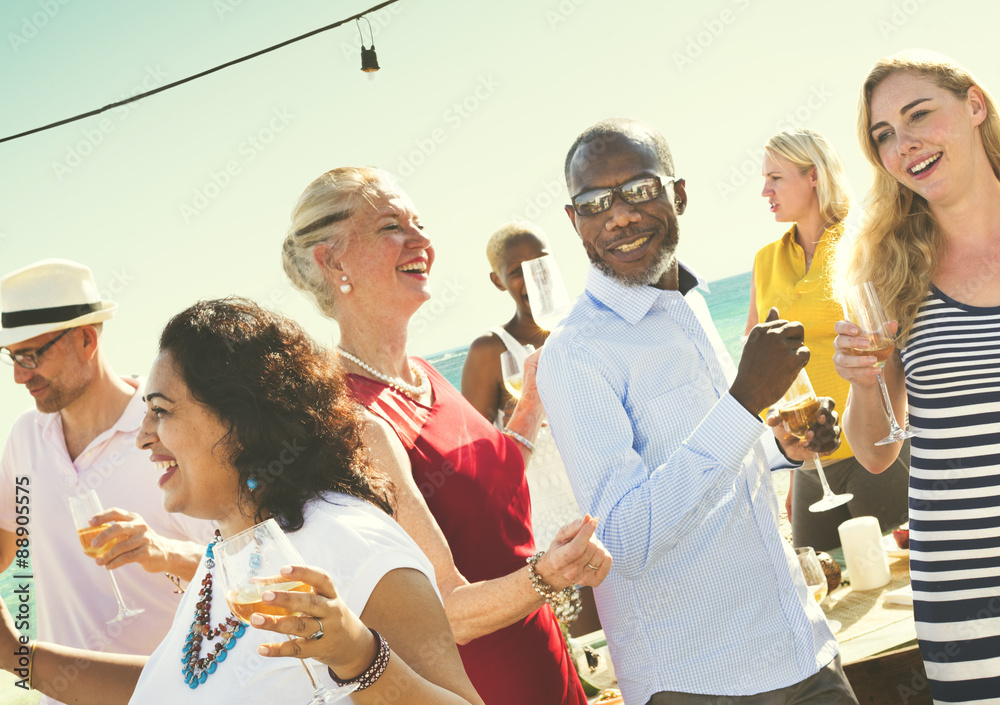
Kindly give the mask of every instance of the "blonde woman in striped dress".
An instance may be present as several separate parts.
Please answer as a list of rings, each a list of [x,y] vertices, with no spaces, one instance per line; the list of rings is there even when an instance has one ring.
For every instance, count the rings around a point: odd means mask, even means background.
[[[1000,120],[994,100],[966,70],[940,55],[909,52],[877,61],[863,85],[858,126],[860,142],[875,170],[868,215],[853,245],[845,245],[838,272],[841,286],[872,280],[883,304],[898,326],[897,352],[886,365],[884,374],[897,419],[906,417],[919,435],[913,438],[909,489],[911,570],[917,633],[932,694],[936,703],[997,703],[1000,692],[1000,178]],[[901,444],[875,447],[874,442],[886,435],[888,424],[876,381],[873,357],[850,355],[851,348],[864,346],[855,325],[839,322],[834,359],[839,373],[852,384],[842,425],[858,460],[875,473],[893,462]]]

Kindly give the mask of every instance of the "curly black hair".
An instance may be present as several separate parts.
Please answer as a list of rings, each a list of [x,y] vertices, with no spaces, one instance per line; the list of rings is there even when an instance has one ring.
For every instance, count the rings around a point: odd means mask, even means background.
[[[285,531],[296,531],[303,526],[303,510],[306,503],[332,490],[369,501],[392,516],[395,500],[392,482],[373,467],[363,445],[363,417],[360,408],[349,398],[340,364],[290,319],[265,309],[245,298],[231,298],[201,301],[173,317],[164,328],[159,341],[160,351],[168,354],[180,372],[194,399],[211,409],[228,429],[226,444],[230,449],[230,462],[238,471],[241,497],[257,508],[254,521],[261,522],[270,514]]]

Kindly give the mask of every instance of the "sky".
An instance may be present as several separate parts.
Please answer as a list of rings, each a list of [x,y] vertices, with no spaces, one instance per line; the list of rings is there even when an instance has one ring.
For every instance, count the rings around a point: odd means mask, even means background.
[[[937,50],[969,67],[989,90],[1000,93],[1000,68],[990,30],[1000,17],[995,1],[844,0],[834,3],[785,0],[634,0],[402,0],[370,17],[381,72],[361,73],[359,29],[353,22],[139,102],[0,145],[0,274],[52,256],[72,259],[91,266],[103,295],[119,302],[119,314],[105,326],[105,347],[117,372],[145,374],[153,360],[158,333],[169,317],[201,298],[241,294],[289,314],[325,343],[336,340],[336,327],[287,283],[280,265],[280,247],[296,197],[313,178],[338,165],[376,165],[394,173],[415,203],[438,254],[431,277],[434,296],[412,320],[409,351],[423,355],[461,346],[512,314],[512,302],[490,284],[484,244],[495,228],[512,219],[531,220],[544,228],[572,295],[582,290],[587,260],[562,207],[568,200],[561,172],[566,151],[579,132],[600,119],[617,115],[643,119],[662,131],[671,145],[678,174],[687,180],[688,209],[681,219],[680,257],[710,281],[748,271],[756,250],[783,233],[760,196],[760,148],[775,131],[800,125],[824,133],[844,159],[859,214],[871,173],[857,145],[854,129],[858,88],[875,59],[911,46]],[[118,0],[4,0],[0,9],[0,138],[59,120],[205,70],[365,10],[376,1],[175,0],[167,4]],[[9,379],[0,381],[0,434],[30,402],[30,396]]]

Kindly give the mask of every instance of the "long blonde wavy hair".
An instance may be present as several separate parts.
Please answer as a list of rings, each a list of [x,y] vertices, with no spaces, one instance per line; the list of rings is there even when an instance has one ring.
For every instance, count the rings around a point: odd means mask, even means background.
[[[803,174],[815,166],[817,173],[817,181],[816,190],[820,211],[826,227],[842,221],[846,218],[850,205],[849,191],[844,167],[838,155],[824,137],[813,130],[803,128],[779,132],[771,137],[765,146],[765,151],[774,156],[782,157],[796,166]]]
[[[872,281],[890,318],[899,321],[899,344],[904,344],[920,305],[927,296],[943,242],[942,235],[925,199],[900,183],[883,167],[877,146],[869,131],[871,126],[871,99],[875,90],[886,78],[902,70],[921,75],[961,100],[965,100],[971,87],[976,86],[983,94],[988,115],[978,127],[986,154],[995,175],[1000,179],[1000,118],[995,101],[970,72],[945,56],[930,52],[910,50],[881,59],[872,68],[861,89],[857,126],[858,137],[863,151],[874,168],[874,182],[868,195],[866,215],[855,237],[842,239],[837,258],[836,288],[838,292],[853,284]]]
[[[353,232],[350,219],[358,205],[370,199],[378,189],[398,190],[391,175],[379,169],[364,167],[341,167],[326,172],[309,184],[300,196],[292,211],[291,222],[282,246],[282,262],[285,273],[294,286],[312,298],[321,312],[331,318],[336,318],[336,287],[329,282],[323,268],[315,261],[314,250],[319,244],[329,243],[335,253],[342,252],[347,246]]]

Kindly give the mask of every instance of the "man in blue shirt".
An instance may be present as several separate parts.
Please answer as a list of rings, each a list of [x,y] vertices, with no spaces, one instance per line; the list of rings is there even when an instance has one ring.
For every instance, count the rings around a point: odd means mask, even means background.
[[[611,574],[594,592],[626,705],[678,703],[857,703],[840,665],[837,644],[802,577],[794,552],[781,536],[770,470],[794,467],[812,451],[829,452],[839,444],[839,427],[829,399],[805,442],[778,441],[757,415],[779,400],[808,359],[802,324],[780,320],[776,310],[750,333],[737,372],[725,350],[699,290],[704,282],[677,261],[678,217],[688,202],[684,181],[676,177],[668,144],[652,127],[636,121],[615,118],[592,126],[577,139],[566,158],[566,181],[574,203],[566,209],[591,261],[585,293],[544,347],[538,370],[539,390],[581,508],[600,518],[599,537],[614,558]]]

